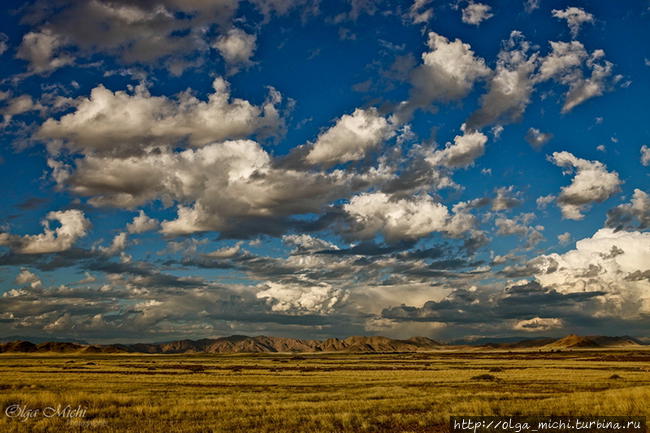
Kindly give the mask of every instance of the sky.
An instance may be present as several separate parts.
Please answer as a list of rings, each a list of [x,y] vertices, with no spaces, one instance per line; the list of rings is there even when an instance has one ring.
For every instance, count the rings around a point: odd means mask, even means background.
[[[380,335],[398,338],[425,336],[441,340],[602,334],[647,337],[650,323],[650,1],[443,0],[38,0],[3,2],[0,17],[0,175],[3,197],[0,213],[0,336],[104,342],[165,341],[239,334],[315,338]]]

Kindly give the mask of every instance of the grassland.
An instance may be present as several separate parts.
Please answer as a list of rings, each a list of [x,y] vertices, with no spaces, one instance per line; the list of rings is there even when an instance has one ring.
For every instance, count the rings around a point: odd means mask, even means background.
[[[573,351],[549,353],[525,352],[449,352],[390,354],[304,354],[214,355],[20,354],[0,354],[0,433],[80,432],[107,433],[219,433],[402,432],[445,431],[449,415],[650,415],[650,351],[610,351]],[[16,404],[33,409],[63,405],[86,407],[84,418],[42,417],[22,420],[5,416],[5,408]]]

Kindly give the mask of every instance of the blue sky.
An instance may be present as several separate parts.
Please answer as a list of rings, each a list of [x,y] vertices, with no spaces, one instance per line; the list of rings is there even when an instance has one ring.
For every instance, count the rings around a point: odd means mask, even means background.
[[[2,133],[0,172],[5,204],[0,210],[0,333],[5,336],[74,338],[95,341],[169,340],[245,333],[319,338],[367,334],[456,338],[612,333],[644,336],[650,323],[650,229],[648,101],[650,97],[649,1],[638,1],[615,7],[609,1],[428,1],[178,0],[4,2],[0,22],[0,109]]]

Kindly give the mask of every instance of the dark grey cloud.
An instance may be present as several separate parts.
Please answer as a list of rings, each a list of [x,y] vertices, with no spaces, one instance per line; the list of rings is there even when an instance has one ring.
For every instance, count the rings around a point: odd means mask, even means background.
[[[393,320],[435,322],[466,325],[470,324],[479,329],[485,325],[500,323],[504,329],[513,329],[517,322],[529,320],[533,318],[543,318],[565,320],[575,320],[579,317],[585,316],[599,308],[599,302],[596,298],[605,294],[605,292],[593,291],[578,293],[560,293],[555,290],[543,287],[535,281],[512,286],[502,291],[487,289],[456,289],[442,301],[429,301],[420,307],[402,305],[382,310],[382,317]]]

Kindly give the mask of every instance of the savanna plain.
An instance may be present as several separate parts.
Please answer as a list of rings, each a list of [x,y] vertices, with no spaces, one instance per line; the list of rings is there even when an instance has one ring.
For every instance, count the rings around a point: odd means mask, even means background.
[[[324,354],[184,354],[180,355],[104,354],[0,354],[0,433],[84,432],[111,433],[213,433],[420,432],[447,431],[450,415],[609,415],[650,416],[650,350],[582,350],[539,352],[478,351],[467,350],[418,353]],[[38,417],[21,419],[7,416],[3,411],[13,405],[33,409],[62,406],[83,407],[84,417]]]

